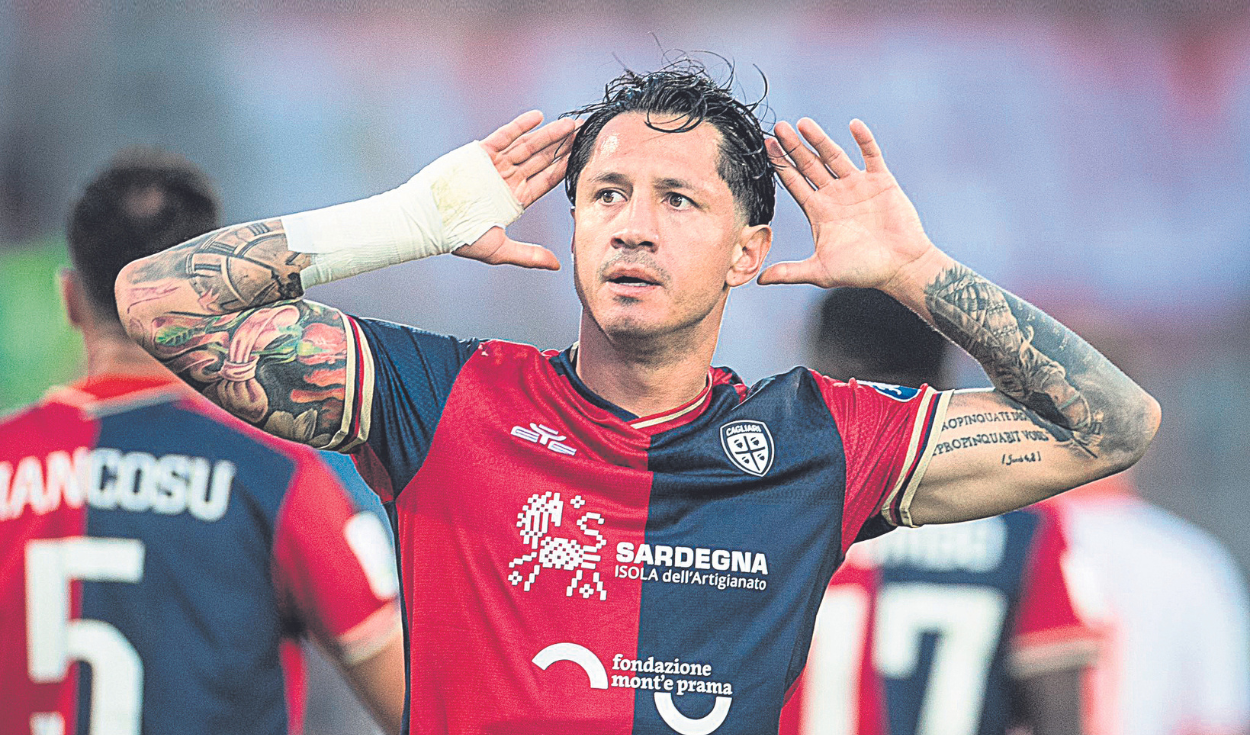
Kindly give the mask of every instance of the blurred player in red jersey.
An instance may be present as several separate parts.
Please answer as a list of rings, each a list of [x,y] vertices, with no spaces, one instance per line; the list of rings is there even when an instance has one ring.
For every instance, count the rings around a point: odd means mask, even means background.
[[[1080,676],[1098,651],[1098,632],[1084,621],[1066,570],[1073,568],[1055,513],[1036,506],[997,517],[957,524],[906,529],[854,546],[825,593],[805,671],[782,716],[782,735],[985,735],[1005,733],[1011,723],[1026,725],[1033,735],[1069,735],[1082,732]],[[838,379],[860,378],[902,385],[942,385],[948,342],[904,306],[876,290],[838,289],[824,298],[813,342],[815,368]]]
[[[111,284],[124,264],[217,226],[217,202],[204,176],[183,159],[148,150],[122,154],[89,185],[70,217],[69,242],[74,269],[63,276],[62,289],[70,320],[83,335],[89,376],[0,421],[0,693],[0,732],[10,735],[136,735],[142,733],[250,733],[272,735],[300,731],[303,703],[301,662],[293,638],[306,632],[329,651],[372,712],[389,731],[399,731],[403,705],[402,639],[391,548],[379,517],[355,504],[333,470],[306,447],[278,441],[237,421],[196,394],[126,337],[117,319]]]
[[[1222,543],[1203,529],[1141,498],[1133,484],[1134,473],[1125,473],[1078,488],[1045,504],[1059,512],[1073,549],[1096,575],[1105,605],[1103,651],[1086,676],[1087,730],[1095,735],[1247,735],[1250,731],[1250,600],[1242,570]],[[1088,312],[1075,316],[1091,333],[1091,340],[1131,374],[1139,363],[1140,336]]]

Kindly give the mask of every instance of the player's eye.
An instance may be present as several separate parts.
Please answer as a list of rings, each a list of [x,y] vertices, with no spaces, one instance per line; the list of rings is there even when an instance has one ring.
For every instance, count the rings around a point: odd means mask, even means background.
[[[693,206],[693,202],[686,196],[676,193],[670,193],[666,195],[666,200],[669,205],[676,209],[686,209]]]
[[[622,193],[613,189],[604,189],[596,194],[596,200],[606,204],[615,204],[621,202],[624,198]]]

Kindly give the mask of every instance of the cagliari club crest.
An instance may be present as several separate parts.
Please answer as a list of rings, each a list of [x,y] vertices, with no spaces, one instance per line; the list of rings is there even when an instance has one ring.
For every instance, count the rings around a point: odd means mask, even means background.
[[[774,454],[774,441],[765,423],[753,420],[739,420],[723,425],[720,430],[721,443],[726,454],[735,466],[749,474],[761,477],[767,473],[772,465]]]

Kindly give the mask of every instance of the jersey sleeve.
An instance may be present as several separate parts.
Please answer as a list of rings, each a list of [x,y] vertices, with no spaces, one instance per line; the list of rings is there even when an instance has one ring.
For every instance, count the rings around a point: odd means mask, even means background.
[[[283,611],[296,627],[306,630],[341,662],[350,665],[369,658],[391,640],[402,624],[397,600],[398,584],[393,549],[380,517],[355,503],[332,469],[323,464],[312,452],[297,454],[297,470],[279,511],[274,531],[273,567],[275,584]]]
[[[478,340],[462,340],[384,321],[351,317],[344,317],[352,343],[349,347],[348,390],[341,440],[329,448],[351,453],[361,474],[383,501],[391,501],[414,476],[424,459],[457,375],[479,344]]]
[[[846,484],[842,523],[843,549],[862,535],[878,535],[873,525],[912,526],[910,504],[934,451],[938,430],[944,418],[950,394],[924,386],[920,389],[852,380],[844,383],[813,373],[840,435],[846,460]]]
[[[1029,549],[1010,647],[1009,668],[1015,678],[1027,678],[1057,671],[1084,667],[1092,663],[1098,654],[1101,636],[1097,615],[1102,606],[1097,599],[1097,582],[1070,552],[1058,516],[1052,510],[1036,506],[1028,511],[1041,516],[1039,526]]]

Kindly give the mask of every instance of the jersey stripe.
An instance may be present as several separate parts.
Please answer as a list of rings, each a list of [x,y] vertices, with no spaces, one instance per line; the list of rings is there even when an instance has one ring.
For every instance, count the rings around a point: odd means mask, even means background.
[[[881,512],[893,525],[914,527],[910,514],[910,504],[927,468],[936,446],[936,440],[939,433],[933,429],[943,423],[951,393],[940,392],[928,388],[922,401],[922,405],[916,417],[904,462],[905,469],[883,503]]]
[[[347,452],[366,441],[369,435],[374,387],[374,360],[366,339],[355,320],[343,313],[341,317],[345,333],[348,337],[350,346],[347,353],[344,406],[340,429],[323,448],[331,451]]]

